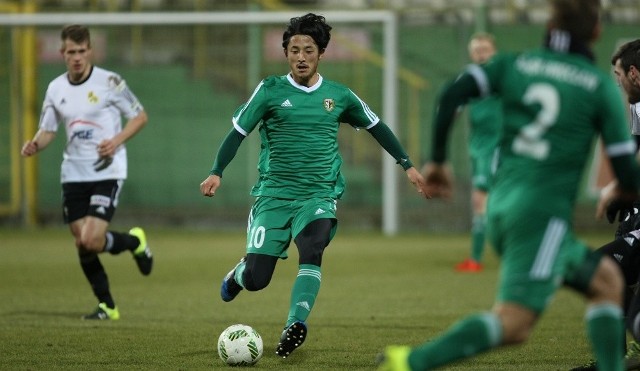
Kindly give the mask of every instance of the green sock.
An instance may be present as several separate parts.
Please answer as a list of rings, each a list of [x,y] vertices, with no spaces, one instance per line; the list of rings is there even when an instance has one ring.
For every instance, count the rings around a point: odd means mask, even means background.
[[[239,285],[243,288],[244,288],[244,284],[242,279],[244,270],[245,270],[246,266],[246,262],[244,262],[238,266],[235,270],[234,275],[234,279],[238,285]]]
[[[610,303],[603,303],[590,306],[587,311],[585,317],[587,324],[587,330],[597,362],[598,370],[623,370],[623,359],[624,355],[622,351],[623,347],[622,341],[624,332],[624,325],[622,319],[622,310],[617,306]]]
[[[318,265],[302,264],[299,268],[298,274],[293,287],[291,295],[290,307],[286,327],[297,321],[305,321],[309,315],[314,304],[320,288],[321,278],[321,269]]]
[[[477,214],[473,216],[472,225],[472,236],[471,257],[474,261],[479,262],[481,261],[484,249],[485,243],[485,233],[486,229],[485,214]]]
[[[429,370],[449,363],[458,360],[469,357],[498,346],[502,343],[502,327],[499,319],[494,313],[483,313],[470,316],[456,323],[441,336],[418,347],[413,349],[409,356],[409,363],[412,369],[419,370]]]

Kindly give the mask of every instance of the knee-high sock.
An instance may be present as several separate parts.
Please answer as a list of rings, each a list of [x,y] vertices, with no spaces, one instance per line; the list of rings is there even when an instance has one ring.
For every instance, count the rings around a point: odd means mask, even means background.
[[[622,351],[623,347],[621,343],[623,339],[624,329],[621,310],[617,305],[610,303],[603,303],[590,306],[587,310],[585,317],[587,328],[587,332],[591,342],[598,366],[598,370],[619,370],[623,369],[623,359],[624,355]]]
[[[494,313],[484,313],[470,316],[456,323],[442,335],[432,341],[427,342],[411,351],[408,361],[412,369],[419,370],[430,370],[457,360],[463,359],[496,347],[502,343],[502,327],[499,319]]]
[[[320,288],[321,278],[321,267],[309,264],[300,264],[298,274],[293,287],[291,295],[290,307],[286,327],[296,321],[306,321],[313,307]]]
[[[91,286],[93,292],[99,302],[104,303],[110,308],[115,308],[115,303],[110,293],[108,279],[105,271],[96,253],[79,253],[80,264],[85,275]]]
[[[112,231],[108,231],[106,234],[106,239],[104,251],[108,252],[114,255],[118,254],[126,250],[134,250],[141,244],[138,238],[130,234]]]
[[[482,260],[482,256],[484,251],[485,241],[486,227],[485,218],[485,214],[477,214],[473,216],[472,225],[472,236],[471,257],[474,261],[479,262]]]

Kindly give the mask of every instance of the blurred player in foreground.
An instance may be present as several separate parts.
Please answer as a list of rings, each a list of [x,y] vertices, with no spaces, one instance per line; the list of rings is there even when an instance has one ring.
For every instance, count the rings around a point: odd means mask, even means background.
[[[221,288],[221,296],[224,301],[232,301],[243,288],[252,291],[261,290],[269,284],[279,259],[285,259],[291,240],[297,245],[299,256],[299,270],[292,289],[288,316],[276,350],[278,356],[287,357],[306,340],[307,331],[306,321],[315,303],[321,284],[321,267],[323,254],[335,233],[337,225],[336,206],[344,190],[344,179],[340,171],[342,161],[338,148],[337,134],[341,123],[348,123],[356,128],[366,129],[381,146],[396,160],[418,192],[427,197],[424,180],[414,167],[395,135],[357,95],[344,85],[325,79],[316,71],[329,42],[331,26],[326,23],[324,17],[309,13],[301,17],[292,18],[284,32],[282,46],[291,72],[281,76],[271,76],[261,81],[247,102],[238,108],[232,118],[233,128],[221,144],[209,176],[199,185],[203,196],[213,197],[220,185],[223,171],[233,158],[244,138],[257,128],[262,142],[258,165],[259,177],[251,192],[256,198],[248,219],[246,256],[224,277]]]
[[[431,370],[496,348],[525,342],[557,290],[564,284],[584,295],[588,302],[585,318],[587,330],[600,371],[623,370],[622,275],[612,258],[593,251],[573,234],[574,205],[584,168],[594,140],[601,135],[618,182],[616,196],[608,206],[609,214],[623,213],[638,196],[639,170],[634,158],[635,146],[627,128],[620,92],[611,78],[596,67],[590,45],[600,35],[600,0],[553,0],[544,47],[518,54],[497,55],[486,65],[473,66],[454,83],[448,94],[440,99],[436,120],[437,136],[434,140],[432,172],[425,178],[434,195],[447,185],[441,183],[448,134],[457,107],[474,97],[495,93],[503,100],[504,124],[499,141],[500,159],[488,203],[488,236],[501,261],[496,301],[491,311],[471,315],[461,320],[439,336],[416,347],[390,345],[381,356],[381,370]]]
[[[22,156],[32,156],[45,149],[55,137],[60,123],[65,126],[67,142],[64,150],[61,171],[61,179],[63,194],[63,217],[74,237],[82,269],[98,301],[98,307],[83,319],[118,320],[120,315],[110,291],[107,275],[97,254],[108,252],[116,255],[127,250],[132,253],[142,275],[150,274],[152,267],[152,255],[147,245],[144,231],[138,226],[125,233],[108,230],[110,222],[115,212],[120,192],[127,174],[127,158],[124,143],[143,128],[147,121],[147,116],[142,106],[118,74],[92,65],[92,53],[89,29],[81,25],[71,25],[63,28],[61,35],[62,42],[61,53],[68,70],[52,81],[47,88],[40,118],[39,129],[33,139],[25,143],[21,151]],[[123,129],[122,122],[123,115],[128,120]]]

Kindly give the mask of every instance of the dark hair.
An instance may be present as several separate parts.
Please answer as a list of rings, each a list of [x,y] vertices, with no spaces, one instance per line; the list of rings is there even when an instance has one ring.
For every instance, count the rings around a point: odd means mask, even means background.
[[[295,17],[290,19],[290,22],[283,34],[283,40],[282,44],[283,48],[287,48],[291,37],[295,35],[306,35],[311,37],[318,46],[319,49],[322,53],[326,48],[330,39],[330,32],[332,27],[325,23],[325,17],[309,13],[301,17]]]
[[[625,73],[629,71],[632,65],[640,69],[640,38],[621,45],[613,55],[611,60],[611,64],[615,66],[618,59],[620,59],[621,65]]]
[[[585,43],[592,41],[594,37],[594,31],[599,21],[601,7],[600,0],[551,0],[551,13],[550,24],[552,28],[558,29],[566,31],[573,37]]]
[[[88,46],[90,46],[90,34],[89,30],[86,26],[74,24],[75,25],[68,25],[63,28],[61,32],[61,39],[63,43],[68,39],[78,44],[80,44],[84,42],[88,42]]]

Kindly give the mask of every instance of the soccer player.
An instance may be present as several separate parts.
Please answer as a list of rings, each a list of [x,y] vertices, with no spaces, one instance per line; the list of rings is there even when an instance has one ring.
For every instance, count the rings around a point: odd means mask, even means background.
[[[109,230],[109,224],[115,212],[120,192],[127,174],[127,157],[124,143],[143,128],[147,121],[147,115],[136,97],[118,74],[92,65],[90,33],[87,27],[80,25],[70,25],[63,28],[61,34],[62,45],[60,50],[68,71],[53,80],[47,88],[40,118],[39,129],[32,140],[26,142],[20,151],[23,156],[32,156],[45,149],[54,139],[60,123],[64,125],[67,139],[61,167],[61,175],[64,222],[69,225],[79,255],[80,265],[98,301],[96,311],[82,317],[89,320],[118,320],[120,315],[110,291],[107,275],[98,255],[105,252],[116,255],[126,250],[131,252],[140,272],[144,275],[150,274],[153,261],[143,228],[135,227],[126,233]],[[123,128],[122,121],[123,115],[128,120]]]
[[[640,204],[636,204],[634,210],[619,226],[615,234],[615,239],[598,250],[604,254],[614,257],[622,271],[626,288],[625,292],[624,311],[626,315],[626,324],[634,339],[626,347],[625,364],[626,370],[640,369],[640,346],[638,342],[640,338],[640,297],[636,288],[640,281],[640,216],[639,212]],[[613,55],[611,59],[614,74],[619,85],[625,94],[630,106],[630,130],[638,145],[640,142],[640,38],[621,45]],[[606,193],[616,185],[615,181],[604,189],[605,196],[601,200],[597,213],[597,217],[603,217],[605,212]],[[596,371],[596,361],[592,360],[583,365],[572,369],[572,371]]]
[[[436,338],[417,346],[389,346],[381,357],[381,370],[430,370],[492,349],[525,342],[562,283],[582,293],[588,302],[585,319],[588,334],[600,370],[623,370],[622,276],[613,259],[590,249],[574,235],[572,221],[579,184],[594,140],[601,135],[618,181],[616,197],[607,208],[611,215],[625,211],[638,196],[639,170],[634,158],[635,146],[627,128],[619,91],[610,77],[594,65],[590,44],[599,36],[601,6],[599,0],[553,0],[544,47],[517,54],[498,54],[486,65],[472,67],[455,82],[448,94],[440,99],[436,118],[437,136],[433,141],[433,180],[440,178],[446,154],[447,136],[457,107],[474,97],[495,93],[503,100],[504,122],[499,139],[500,158],[488,202],[488,237],[502,261],[495,304],[490,311],[467,316]],[[432,178],[425,177],[429,187]]]
[[[268,77],[261,81],[247,102],[237,109],[232,118],[233,127],[221,144],[209,175],[199,186],[203,196],[213,196],[220,185],[223,172],[234,156],[244,138],[257,128],[261,139],[261,150],[258,161],[259,177],[251,192],[256,199],[248,218],[246,256],[223,278],[220,297],[227,302],[233,300],[241,290],[256,291],[265,288],[270,282],[278,259],[285,259],[290,242],[294,241],[298,249],[299,269],[292,289],[288,316],[276,350],[277,355],[285,358],[306,340],[307,332],[307,319],[314,305],[320,288],[322,257],[337,228],[336,203],[343,193],[345,184],[340,170],[342,161],[338,148],[337,134],[341,123],[347,123],[356,128],[366,129],[405,171],[409,180],[423,197],[428,197],[423,177],[413,166],[405,151],[392,131],[355,93],[345,86],[324,78],[317,71],[329,42],[331,26],[326,23],[324,17],[310,13],[303,16],[292,18],[283,34],[282,48],[290,69],[286,75]]]
[[[471,195],[472,217],[471,243],[470,256],[455,266],[456,271],[473,273],[482,271],[482,257],[485,245],[486,223],[486,201],[492,177],[492,164],[497,143],[496,133],[502,124],[502,113],[500,100],[494,96],[490,96],[483,99],[477,99],[470,103],[468,112],[470,133],[469,138],[469,150],[472,172],[472,188]],[[470,40],[468,46],[469,56],[474,64],[485,64],[497,51],[493,35],[486,33],[476,33]]]

